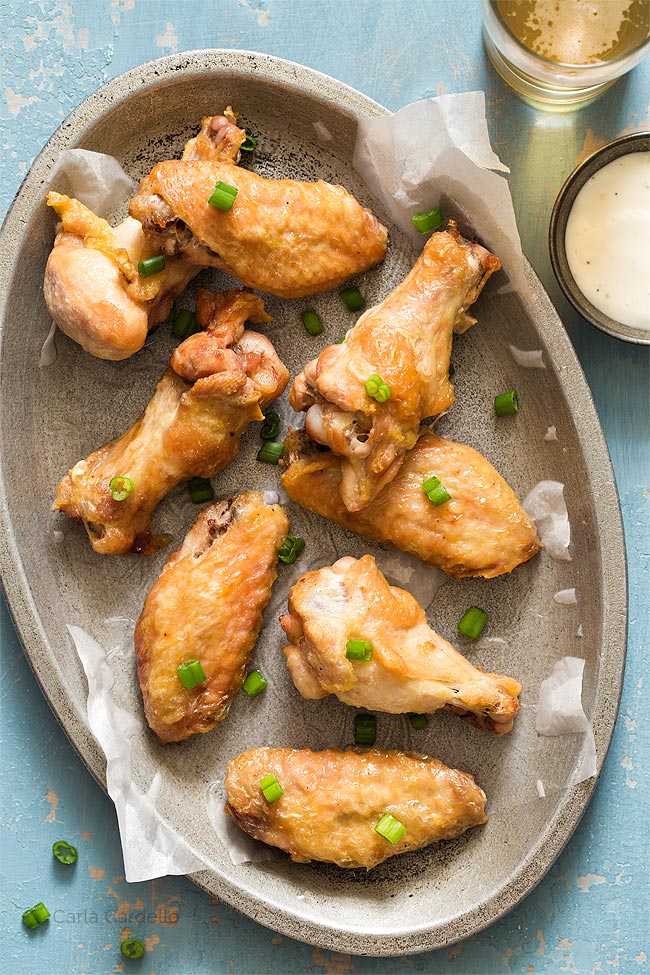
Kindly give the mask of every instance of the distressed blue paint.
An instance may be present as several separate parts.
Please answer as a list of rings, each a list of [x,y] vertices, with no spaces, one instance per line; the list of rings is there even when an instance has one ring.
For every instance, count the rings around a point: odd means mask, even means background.
[[[104,81],[140,62],[172,51],[211,46],[254,49],[293,59],[345,80],[393,109],[429,94],[484,88],[494,148],[512,168],[511,185],[525,249],[559,309],[585,368],[605,431],[621,494],[630,566],[630,641],[624,693],[614,740],[595,796],[576,834],[550,873],[518,910],[471,941],[449,949],[399,960],[361,959],[318,950],[278,936],[209,898],[183,878],[125,885],[113,807],[80,762],[42,699],[2,606],[3,684],[1,781],[3,788],[3,963],[0,968],[15,975],[111,972],[119,962],[120,931],[128,927],[135,936],[153,938],[144,964],[125,963],[125,970],[158,973],[393,973],[472,973],[643,972],[648,969],[647,810],[648,706],[644,699],[642,655],[650,644],[647,604],[649,581],[647,552],[650,461],[647,451],[649,354],[593,331],[568,308],[554,281],[547,258],[546,231],[553,198],[583,147],[613,138],[627,128],[648,128],[647,95],[650,70],[647,61],[593,105],[572,116],[551,117],[518,103],[488,68],[481,48],[478,0],[224,0],[211,4],[190,0],[174,4],[140,0],[17,1],[7,13],[3,57],[8,67],[0,100],[6,147],[0,158],[0,203],[4,212],[34,156],[69,110]],[[46,929],[28,933],[20,923],[21,910],[41,899],[59,911]],[[62,836],[80,846],[80,862],[69,871],[51,861],[50,845]],[[50,790],[58,795],[55,821],[48,821]]]

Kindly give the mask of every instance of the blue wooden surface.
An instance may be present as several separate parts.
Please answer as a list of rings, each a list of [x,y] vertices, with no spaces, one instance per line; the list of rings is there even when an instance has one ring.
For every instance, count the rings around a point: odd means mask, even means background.
[[[2,972],[50,975],[128,971],[147,973],[346,973],[351,972],[488,973],[643,973],[648,967],[648,715],[642,656],[649,646],[648,599],[648,554],[650,478],[648,389],[650,381],[648,352],[597,333],[569,309],[556,286],[547,257],[546,233],[554,197],[579,157],[624,132],[650,128],[647,105],[650,75],[648,60],[592,105],[572,115],[552,116],[524,106],[507,90],[488,65],[481,46],[479,0],[221,0],[70,2],[16,0],[7,11],[3,35],[5,75],[1,105],[6,146],[0,157],[0,204],[4,213],[37,151],[70,110],[103,82],[137,63],[171,52],[201,47],[236,47],[276,54],[307,64],[355,86],[394,110],[422,96],[484,88],[493,147],[512,170],[511,185],[524,248],[555,302],[583,363],[605,431],[621,495],[630,567],[630,634],[624,693],[614,738],[596,794],[570,844],[538,888],[509,916],[476,937],[445,950],[399,959],[367,959],[317,949],[274,934],[205,895],[183,877],[133,885],[125,884],[113,807],[76,756],[36,685],[2,604],[2,781],[4,837],[2,863]],[[48,925],[29,934],[19,921],[22,910],[42,898],[55,913]],[[49,846],[63,836],[80,847],[80,862],[70,870],[53,863]],[[142,962],[120,962],[119,941],[126,930],[145,941],[148,951]]]

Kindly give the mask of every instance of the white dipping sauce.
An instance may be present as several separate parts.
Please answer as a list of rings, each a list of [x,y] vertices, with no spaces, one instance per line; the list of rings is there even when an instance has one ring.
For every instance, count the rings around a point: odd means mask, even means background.
[[[629,153],[608,164],[591,177],[578,193],[568,219],[565,236],[565,246],[569,267],[577,285],[584,295],[594,306],[617,322],[632,327],[650,329],[650,151]]]

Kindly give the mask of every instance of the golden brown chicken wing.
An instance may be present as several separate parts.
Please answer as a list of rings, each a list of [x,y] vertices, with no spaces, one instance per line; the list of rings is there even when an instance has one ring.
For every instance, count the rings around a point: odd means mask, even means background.
[[[513,491],[487,460],[471,447],[444,439],[427,430],[421,434],[414,448],[408,453],[397,475],[368,506],[357,512],[349,512],[340,497],[341,460],[330,452],[321,450],[302,432],[293,432],[286,438],[288,465],[282,477],[283,485],[293,500],[349,530],[376,540],[389,542],[458,578],[473,576],[493,577],[511,571],[535,555],[541,546],[534,524],[521,506]],[[437,476],[452,498],[445,503],[435,507],[421,485],[432,476]]]
[[[243,753],[229,763],[225,783],[228,801],[226,808],[242,829],[257,839],[286,851],[295,862],[328,861],[345,868],[372,868],[391,856],[420,848],[437,841],[456,837],[471,827],[486,822],[485,808],[486,796],[470,775],[448,768],[435,759],[426,756],[374,749],[363,752],[329,749],[319,752],[281,748],[256,748]],[[394,844],[374,829],[387,813],[406,829]],[[267,801],[259,782],[272,774],[285,793],[275,801]]]
[[[289,592],[289,612],[280,621],[290,643],[284,651],[294,684],[305,699],[318,699],[334,693],[344,704],[392,713],[432,713],[444,707],[468,719],[472,724],[499,735],[511,731],[518,706],[519,683],[510,677],[481,672],[428,626],[424,611],[410,593],[389,585],[372,556],[367,555],[358,560],[346,556],[330,566],[303,575]],[[370,642],[373,654],[369,660],[349,660],[345,652],[350,639]]]
[[[164,270],[143,279],[138,272],[138,262],[160,252],[155,246],[145,240],[141,224],[130,216],[114,229],[77,200],[51,191],[46,200],[60,218],[54,245],[47,262],[44,280],[44,296],[50,314],[61,330],[91,354],[103,359],[120,360],[129,357],[143,346],[149,330],[166,318],[174,300],[201,269],[188,261],[171,257],[166,259]],[[232,124],[234,117],[228,108],[225,116],[203,118],[200,133],[186,144],[182,159],[238,159],[241,130]]]
[[[186,536],[182,546],[171,556],[147,597],[134,632],[139,676],[147,721],[161,742],[181,741],[194,734],[206,732],[223,719],[243,681],[248,660],[262,625],[262,613],[268,602],[277,572],[277,553],[290,524],[281,506],[264,504],[262,492],[248,492],[206,507]],[[185,689],[176,668],[189,660],[198,660],[207,679],[193,688]]]
[[[266,337],[244,329],[244,321],[269,321],[259,297],[239,290],[216,295],[201,290],[197,297],[197,318],[204,331],[189,337],[177,347],[150,403],[137,421],[125,433],[75,465],[59,484],[54,507],[84,524],[94,551],[105,554],[124,554],[131,551],[152,551],[156,544],[152,538],[150,516],[158,504],[177,483],[195,476],[209,478],[224,469],[238,453],[240,437],[251,420],[263,420],[261,409],[284,391],[290,375]],[[115,499],[109,483],[115,478],[129,478],[133,489],[123,501]]]
[[[303,182],[287,179],[268,179],[235,166],[231,158],[160,162],[144,180],[130,205],[130,214],[142,223],[152,247],[166,255],[177,256],[201,266],[216,267],[251,287],[280,297],[291,298],[314,294],[336,287],[350,277],[373,266],[385,256],[388,233],[367,208],[363,208],[344,188],[321,181]],[[224,211],[208,203],[218,182],[237,188],[237,195],[231,210]],[[221,127],[223,139],[233,144],[243,141],[245,132],[232,123]]]
[[[363,314],[342,343],[329,346],[295,379],[288,398],[294,410],[307,411],[306,432],[341,457],[340,493],[348,510],[357,511],[370,502],[397,473],[406,452],[415,445],[421,420],[446,410],[454,401],[454,392],[448,376],[453,332],[462,332],[477,321],[466,313],[492,273],[501,266],[498,259],[478,243],[465,240],[450,220],[449,231],[432,234],[411,272],[380,304]]]

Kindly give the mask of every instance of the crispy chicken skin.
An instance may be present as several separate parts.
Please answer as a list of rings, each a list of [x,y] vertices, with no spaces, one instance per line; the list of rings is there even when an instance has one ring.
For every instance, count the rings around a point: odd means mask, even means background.
[[[329,290],[382,260],[387,246],[387,230],[342,187],[322,181],[308,182],[286,179],[269,179],[235,166],[233,157],[160,162],[142,182],[130,205],[130,214],[143,224],[150,244],[158,252],[182,258],[197,265],[214,267],[239,279],[245,285],[279,297],[294,298]],[[207,203],[219,181],[235,186],[239,190],[231,211],[223,211]],[[221,126],[222,140],[239,147],[246,134],[232,122]]]
[[[137,266],[139,261],[159,253],[157,246],[146,241],[140,223],[129,216],[115,229],[77,200],[55,192],[49,192],[46,203],[55,210],[60,219],[53,248],[47,262],[44,280],[44,296],[50,314],[61,330],[91,354],[102,359],[119,360],[127,358],[143,347],[149,330],[166,318],[174,301],[201,268],[180,258],[168,258],[164,270],[145,279],[140,278]],[[203,118],[200,133],[186,144],[182,159],[239,159],[239,141],[231,139],[231,131],[234,118],[229,108],[224,116]]]
[[[477,321],[466,313],[492,273],[501,267],[499,260],[478,243],[463,239],[452,220],[447,231],[432,234],[411,272],[380,304],[364,313],[342,343],[329,346],[295,379],[289,395],[290,406],[299,411],[307,411],[306,432],[341,457],[341,495],[348,510],[357,511],[369,503],[396,474],[406,452],[415,445],[421,420],[446,410],[454,401],[454,391],[448,377],[453,332],[462,332]],[[376,374],[390,387],[391,397],[380,404],[366,392],[365,381]]]
[[[84,524],[94,551],[104,554],[124,554],[132,551],[151,552],[157,547],[151,533],[150,514],[176,484],[193,476],[208,478],[223,470],[239,452],[239,439],[251,420],[263,420],[261,409],[283,392],[290,375],[266,337],[244,329],[244,321],[269,321],[259,297],[241,290],[215,295],[200,290],[197,296],[197,317],[203,331],[189,337],[176,348],[149,404],[138,420],[122,435],[75,465],[59,483],[54,506]],[[109,483],[116,475],[131,478],[134,488],[124,501],[113,501]]]
[[[410,593],[389,585],[372,556],[367,555],[358,560],[346,556],[330,566],[303,575],[289,592],[289,611],[280,622],[290,642],[284,651],[294,684],[305,699],[318,699],[334,693],[344,704],[392,713],[432,713],[444,707],[468,719],[472,724],[498,735],[511,731],[518,706],[519,683],[508,676],[486,673],[476,668],[428,625],[425,612]],[[371,661],[348,660],[345,653],[348,639],[365,639],[373,645]]]
[[[286,851],[295,862],[315,860],[334,863],[343,868],[364,867],[368,870],[392,856],[421,848],[443,839],[453,838],[488,819],[484,811],[486,796],[470,775],[447,767],[433,757],[374,748],[363,752],[329,749],[319,752],[286,748],[257,748],[245,752],[229,762],[226,778],[227,810],[242,829],[257,839]],[[395,846],[373,829],[384,814],[389,813],[407,828],[404,835]],[[264,797],[258,781],[269,774],[275,775],[285,794],[270,804]]]
[[[277,575],[277,552],[289,528],[289,520],[280,505],[265,505],[262,492],[247,492],[225,501],[217,502],[204,509],[179,549],[170,557],[147,597],[137,623],[134,636],[139,676],[147,721],[162,743],[181,741],[197,733],[205,733],[226,717],[230,704],[243,681],[249,657],[262,626],[262,615]],[[205,682],[189,690],[183,686],[177,674],[176,666],[190,659],[199,659],[207,678]]]
[[[340,496],[341,460],[330,452],[321,450],[302,432],[293,432],[287,436],[287,467],[282,478],[283,486],[294,501],[352,531],[379,541],[389,542],[458,578],[477,576],[491,578],[511,571],[535,555],[541,546],[534,524],[521,506],[513,491],[487,460],[471,447],[444,439],[427,430],[421,434],[414,448],[407,454],[398,474],[367,507],[358,512],[349,512]],[[421,484],[433,475],[437,476],[451,496],[451,500],[437,507],[430,502]]]

